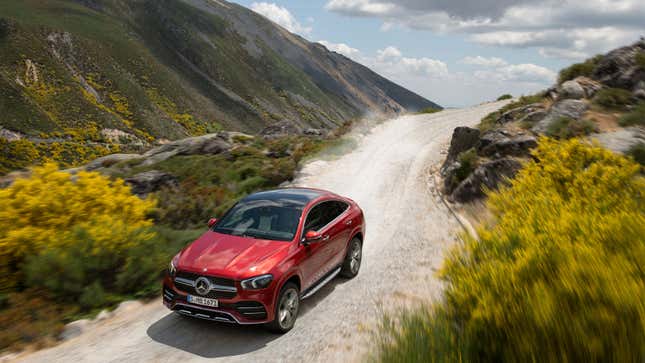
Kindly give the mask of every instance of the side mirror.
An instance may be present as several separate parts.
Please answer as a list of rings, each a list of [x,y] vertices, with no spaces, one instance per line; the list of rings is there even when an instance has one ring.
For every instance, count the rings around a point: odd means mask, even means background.
[[[218,219],[216,218],[213,218],[209,219],[208,223],[208,227],[210,228],[217,223]]]
[[[306,244],[320,240],[322,236],[321,235],[320,233],[312,230],[308,231],[307,231],[305,235],[304,242]]]

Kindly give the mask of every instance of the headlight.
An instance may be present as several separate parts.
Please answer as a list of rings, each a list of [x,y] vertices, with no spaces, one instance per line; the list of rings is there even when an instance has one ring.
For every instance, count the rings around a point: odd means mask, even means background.
[[[273,280],[273,276],[270,274],[263,275],[254,277],[241,281],[241,285],[243,289],[248,290],[254,290],[266,288],[271,282]]]
[[[170,261],[168,269],[168,272],[171,277],[174,277],[176,273],[176,267],[177,261],[179,257],[179,254],[175,255],[171,261]]]

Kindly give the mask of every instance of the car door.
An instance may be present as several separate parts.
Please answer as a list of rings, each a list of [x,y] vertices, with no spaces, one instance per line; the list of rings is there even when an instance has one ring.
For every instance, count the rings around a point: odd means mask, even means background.
[[[340,265],[343,261],[348,240],[351,226],[348,222],[347,213],[345,213],[349,207],[347,203],[335,200],[329,202],[326,208],[328,215],[326,219],[330,221],[326,227],[321,232],[324,236],[328,236],[326,254],[325,270],[329,271]]]
[[[303,291],[308,288],[319,279],[319,272],[325,264],[325,252],[326,242],[321,240],[306,244],[301,244],[300,247],[304,256],[300,265],[301,274],[303,279]],[[325,220],[326,216],[324,203],[320,203],[312,207],[307,214],[302,232],[303,239],[306,232],[311,230],[318,231],[328,223]]]

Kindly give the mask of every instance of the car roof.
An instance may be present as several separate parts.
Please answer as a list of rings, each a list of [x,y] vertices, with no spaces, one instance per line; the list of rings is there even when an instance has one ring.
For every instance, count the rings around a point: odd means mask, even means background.
[[[304,206],[317,199],[324,196],[336,196],[335,194],[328,191],[310,188],[283,188],[255,193],[243,198],[243,201],[264,200],[276,200],[289,201],[294,204]]]

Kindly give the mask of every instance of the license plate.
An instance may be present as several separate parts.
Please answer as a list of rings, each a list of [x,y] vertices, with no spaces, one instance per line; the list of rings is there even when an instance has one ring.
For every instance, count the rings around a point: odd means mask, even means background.
[[[188,295],[186,300],[190,303],[211,307],[218,307],[218,300],[216,299],[207,298],[196,296]]]

